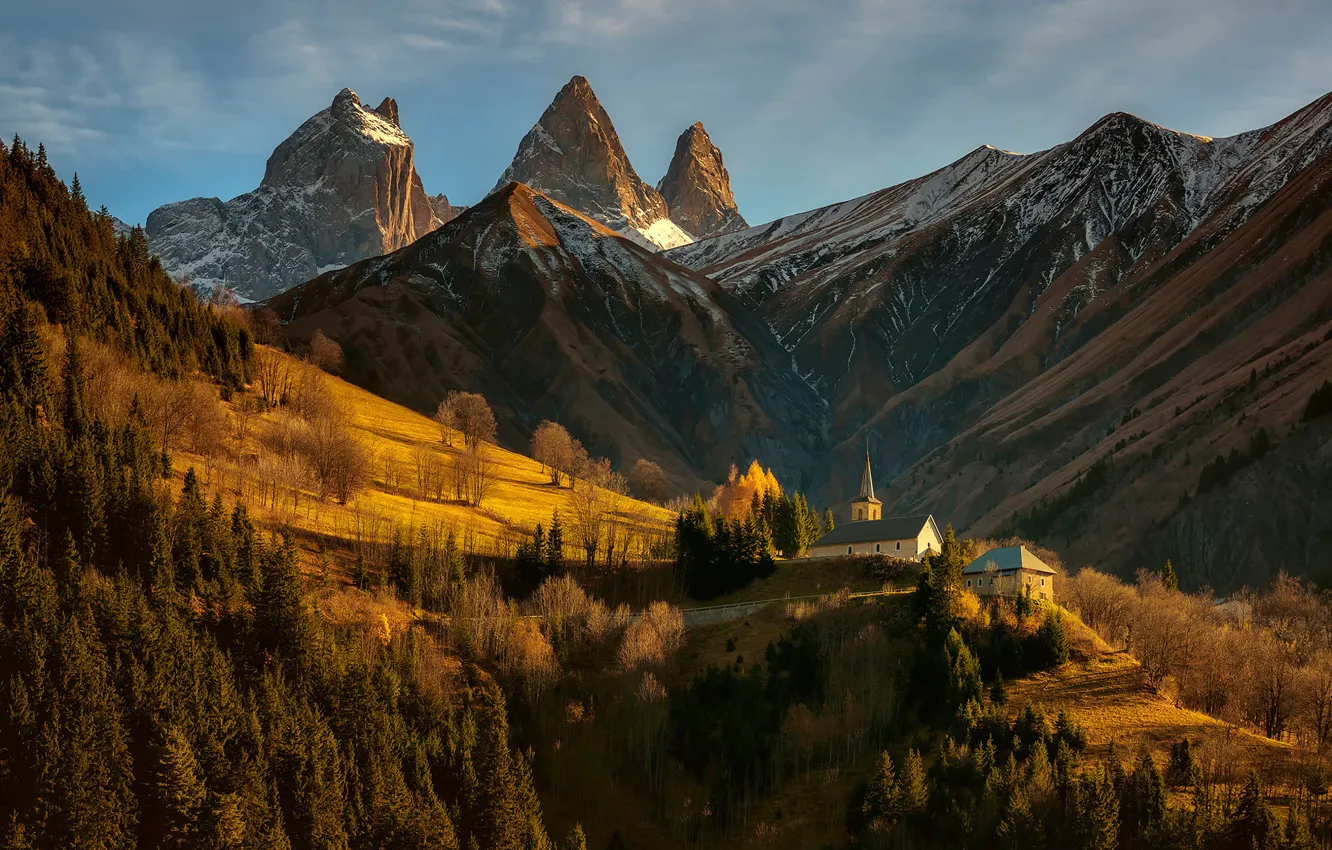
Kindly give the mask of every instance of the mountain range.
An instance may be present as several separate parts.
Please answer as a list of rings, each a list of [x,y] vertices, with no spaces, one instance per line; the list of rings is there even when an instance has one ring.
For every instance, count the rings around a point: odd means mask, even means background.
[[[666,175],[654,189],[638,176],[587,80],[576,76],[555,96],[486,200],[414,242],[305,282],[270,302],[297,341],[321,330],[344,344],[350,378],[388,397],[428,410],[448,388],[478,389],[496,402],[503,438],[518,443],[541,418],[559,419],[598,452],[623,465],[643,455],[658,460],[681,489],[722,478],[731,463],[758,456],[785,481],[831,502],[853,495],[866,442],[885,488],[885,511],[932,512],[974,535],[1036,535],[1074,559],[1125,571],[1175,558],[1197,583],[1232,586],[1241,572],[1317,571],[1316,543],[1332,540],[1328,486],[1332,464],[1325,422],[1303,423],[1308,398],[1332,370],[1329,180],[1332,176],[1332,95],[1267,128],[1217,139],[1176,132],[1124,113],[1108,114],[1070,142],[1025,156],[985,145],[931,174],[848,201],[748,228],[738,211],[721,155],[700,123],[683,132]]]

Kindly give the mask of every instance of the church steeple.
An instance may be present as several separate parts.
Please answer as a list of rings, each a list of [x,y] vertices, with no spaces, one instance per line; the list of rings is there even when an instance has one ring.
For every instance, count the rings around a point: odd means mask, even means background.
[[[860,499],[870,500],[875,499],[873,485],[872,474],[867,440],[866,449],[865,462],[859,496]]]
[[[881,519],[881,502],[874,495],[871,466],[867,439],[866,448],[865,463],[859,496],[851,501],[852,513],[852,521],[877,520]]]

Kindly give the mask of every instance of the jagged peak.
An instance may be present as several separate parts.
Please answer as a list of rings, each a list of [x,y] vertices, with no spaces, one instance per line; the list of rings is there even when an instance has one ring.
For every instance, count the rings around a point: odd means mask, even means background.
[[[391,97],[385,97],[378,107],[373,110],[397,127],[401,127],[399,119],[399,110],[398,105],[395,99]]]
[[[344,108],[349,105],[361,106],[361,102],[356,92],[348,87],[344,87],[334,98],[330,107],[334,109]]]

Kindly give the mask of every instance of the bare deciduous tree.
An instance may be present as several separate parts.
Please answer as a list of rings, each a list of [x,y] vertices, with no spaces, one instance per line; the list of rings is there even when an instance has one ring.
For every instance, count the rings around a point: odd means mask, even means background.
[[[344,362],[344,353],[341,345],[327,336],[321,329],[317,329],[313,335],[310,345],[310,362],[318,368],[331,374],[339,374]]]
[[[289,392],[291,376],[290,359],[273,349],[260,347],[255,350],[253,368],[253,374],[261,396],[268,408],[273,408],[283,402]]]
[[[475,507],[481,505],[493,485],[493,474],[492,463],[487,449],[483,443],[476,442],[465,450],[461,456],[455,459],[455,464],[462,465],[465,496],[467,503]]]
[[[561,474],[571,469],[573,458],[573,441],[565,428],[557,423],[546,420],[541,422],[533,433],[531,440],[531,449],[533,458],[542,463],[552,476],[552,483],[558,487],[561,483]]]
[[[470,448],[480,442],[494,442],[496,433],[496,421],[491,409],[483,396],[477,393],[451,391],[437,408],[435,419],[441,427],[441,436],[446,445],[451,444],[451,432],[455,430],[462,433],[466,447]]]
[[[633,492],[639,499],[659,504],[663,503],[669,495],[666,480],[663,472],[657,463],[646,458],[640,458],[633,466],[628,476],[628,480]]]
[[[684,626],[681,611],[665,602],[656,601],[627,627],[616,659],[621,670],[630,671],[646,666],[662,666],[683,646]]]
[[[282,344],[285,337],[281,322],[275,312],[267,307],[256,307],[246,311],[247,322],[254,340],[261,345],[273,346]]]

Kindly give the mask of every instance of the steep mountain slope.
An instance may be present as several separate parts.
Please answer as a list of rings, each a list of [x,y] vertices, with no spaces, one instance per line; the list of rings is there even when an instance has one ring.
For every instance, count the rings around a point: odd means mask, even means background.
[[[698,121],[680,135],[668,171],[657,187],[668,207],[671,219],[687,232],[698,237],[709,237],[746,229],[748,225],[738,211],[720,150],[712,142],[702,124]]]
[[[714,283],[612,233],[609,229],[522,185],[511,183],[438,231],[397,252],[319,277],[274,299],[270,304],[298,340],[321,329],[344,346],[349,379],[373,391],[420,410],[432,410],[448,389],[484,392],[501,420],[501,440],[515,446],[541,418],[558,419],[594,451],[625,465],[644,455],[658,461],[680,486],[696,486],[700,475],[719,479],[736,457],[771,457],[778,473],[787,477],[811,467],[810,452],[820,445],[818,402],[764,325]]]
[[[828,480],[831,496],[853,488],[854,456],[869,435],[878,467],[897,477],[884,510],[929,508],[980,534],[1014,524],[1066,544],[1069,557],[1126,569],[1156,563],[1172,552],[1192,565],[1193,580],[1233,585],[1239,568],[1313,570],[1308,541],[1327,531],[1315,518],[1280,531],[1269,488],[1241,479],[1181,510],[1181,499],[1195,497],[1202,464],[1264,428],[1273,442],[1286,435],[1327,364],[1326,325],[1332,314],[1327,219],[1332,117],[1331,95],[1271,127],[1225,139],[1189,136],[1122,114],[1108,115],[1071,142],[1028,157],[984,147],[931,175],[854,200],[671,251],[671,258],[703,270],[762,313],[829,407],[830,437],[837,447]],[[1291,485],[1314,474],[1293,447],[1280,447],[1255,467]],[[1105,470],[1106,456],[1122,438],[1106,434],[1136,409],[1144,419],[1128,425],[1137,468]],[[1236,503],[1219,511],[1200,504],[1231,497]],[[1299,487],[1303,498],[1327,499],[1318,487]],[[1139,435],[1143,429],[1164,428],[1159,440]],[[1080,475],[1087,480],[1068,503],[1070,488]],[[1323,452],[1315,432],[1304,450]],[[1168,460],[1181,467],[1163,479]],[[1253,522],[1274,526],[1260,535]]]
[[[584,77],[575,76],[561,89],[535,126],[523,137],[514,158],[492,191],[497,192],[516,180],[604,224],[640,244],[654,248],[672,248],[691,242],[694,236],[681,230],[668,216],[666,203],[657,190],[640,179],[627,157],[612,122]]]
[[[270,155],[260,187],[225,203],[216,198],[197,198],[165,205],[149,214],[146,228],[152,248],[172,275],[191,277],[197,285],[219,282],[246,298],[263,299],[327,270],[405,246],[457,214],[444,196],[428,197],[414,168],[414,145],[400,127],[396,102],[388,97],[375,109],[365,108],[353,91],[344,88],[327,108],[308,119]]]

